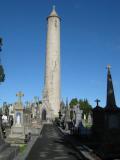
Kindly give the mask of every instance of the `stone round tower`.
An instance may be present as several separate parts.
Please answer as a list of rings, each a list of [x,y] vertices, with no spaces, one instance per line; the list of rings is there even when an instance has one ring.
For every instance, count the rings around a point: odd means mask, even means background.
[[[60,107],[60,18],[57,14],[55,10],[55,7],[53,7],[53,9],[49,16],[47,18],[47,31],[46,48],[46,54],[45,79],[44,94],[43,92],[44,98],[43,97],[44,101],[46,98],[47,102],[46,104],[49,106],[45,106],[51,110],[54,116],[58,116],[58,114]]]

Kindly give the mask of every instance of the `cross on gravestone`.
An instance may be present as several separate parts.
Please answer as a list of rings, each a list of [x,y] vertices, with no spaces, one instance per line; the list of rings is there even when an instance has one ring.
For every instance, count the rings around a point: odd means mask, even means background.
[[[97,99],[95,101],[97,104],[98,107],[99,105],[100,100],[98,99]]]
[[[16,95],[18,98],[18,103],[22,103],[22,100],[21,100],[24,95],[20,90]]]

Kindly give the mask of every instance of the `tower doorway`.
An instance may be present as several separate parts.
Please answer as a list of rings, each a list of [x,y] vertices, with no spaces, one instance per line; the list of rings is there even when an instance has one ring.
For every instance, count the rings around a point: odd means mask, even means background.
[[[46,111],[47,110],[43,109],[42,114],[42,120],[45,121],[46,119]]]

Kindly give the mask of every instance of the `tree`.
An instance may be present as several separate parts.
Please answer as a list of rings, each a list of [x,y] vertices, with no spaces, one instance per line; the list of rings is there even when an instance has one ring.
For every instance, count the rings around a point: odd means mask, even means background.
[[[0,82],[4,82],[5,78],[4,70],[2,65],[0,65]]]
[[[0,82],[4,82],[5,78],[4,70],[2,65],[0,63]],[[2,51],[2,47],[3,43],[2,42],[2,38],[0,38],[0,51]],[[0,61],[1,63],[1,58]]]
[[[92,107],[89,103],[87,99],[82,100],[84,99],[79,99],[79,100],[76,98],[73,98],[70,102],[69,104],[71,109],[72,108],[76,105],[79,104],[80,105],[80,109],[83,110],[83,116],[85,114],[87,118],[88,116],[88,114],[92,111]],[[71,110],[70,117],[73,117],[73,114]]]
[[[72,107],[73,109],[73,106],[77,105],[79,102],[77,98],[73,98],[70,102],[69,104],[71,109]]]
[[[92,108],[92,107],[89,103],[87,99],[82,100],[82,99],[79,100],[80,108],[82,111],[83,109],[83,114],[85,114],[88,118],[88,114],[91,112]]]

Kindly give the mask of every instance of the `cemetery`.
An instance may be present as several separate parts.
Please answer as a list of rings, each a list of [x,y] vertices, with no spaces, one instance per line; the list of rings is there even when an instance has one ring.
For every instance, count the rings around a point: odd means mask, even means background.
[[[53,123],[54,127],[60,132],[64,135],[65,141],[67,140],[70,143],[76,148],[80,147],[87,152],[90,157],[94,157],[94,159],[105,159],[120,158],[120,151],[119,147],[120,143],[120,108],[116,104],[115,96],[114,91],[112,79],[110,71],[110,65],[107,66],[107,93],[106,106],[102,108],[99,104],[100,100],[98,99],[95,100],[97,106],[93,108],[86,99],[82,100],[73,99],[69,104],[67,99],[65,104],[64,101],[61,101],[60,108],[58,115],[55,119],[51,119],[51,115],[46,113],[49,111],[50,112],[49,108],[46,108],[47,104],[46,97],[43,98],[43,101],[39,101],[39,97],[34,97],[34,102],[27,102],[23,105],[22,99],[25,95],[20,91],[16,94],[17,100],[14,104],[7,104],[7,102],[4,102],[1,108],[0,113],[0,160],[4,159],[6,160],[11,159],[9,160],[16,159],[27,159],[27,155],[29,158],[29,153],[33,149],[35,144],[39,137],[44,127],[47,124],[51,125]],[[78,148],[78,152],[82,153],[85,158],[86,154]]]
[[[23,150],[27,148],[27,144],[28,145],[32,143],[31,141],[33,141],[34,142],[40,134],[40,132],[42,128],[42,124],[40,118],[41,117],[36,114],[40,114],[39,111],[40,105],[38,101],[34,103],[26,103],[26,106],[24,106],[21,98],[25,95],[21,92],[19,92],[15,95],[18,97],[18,101],[14,104],[9,105],[5,104],[3,105],[0,118],[0,140],[0,158],[1,160],[4,158],[13,160],[12,159],[19,153],[20,155],[21,150]],[[8,111],[7,116],[5,111],[5,109],[6,111],[6,107]],[[34,106],[34,110],[32,109]],[[13,121],[11,124],[11,120]],[[6,154],[7,152],[7,156]]]
[[[110,67],[108,64],[107,70],[108,68],[107,79],[107,96],[106,105],[104,108],[100,106],[99,105],[100,100],[96,98],[95,102],[97,103],[96,107],[92,108],[87,117],[86,116],[80,108],[80,103],[72,107],[74,108],[70,108],[70,106],[65,106],[63,102],[62,101],[61,106],[59,114],[59,118],[60,119],[56,120],[56,125],[60,127],[58,128],[63,132],[69,136],[73,136],[71,137],[76,141],[80,140],[79,141],[79,145],[81,144],[86,146],[102,159],[108,159],[119,158],[120,156],[120,147],[119,149],[120,143],[120,109],[116,104],[114,91],[111,74],[110,71]]]
[[[90,156],[102,159],[106,159],[119,158],[120,154],[120,148],[119,150],[120,140],[120,110],[118,106],[117,108],[115,97],[112,79],[110,71],[110,67],[108,64],[107,71],[108,69],[107,78],[107,93],[106,106],[102,108],[99,104],[100,100],[99,99],[95,99],[96,105],[94,108],[90,106],[87,100],[79,100],[73,99],[69,104],[67,99],[66,104],[62,101],[61,101],[59,113],[58,114],[59,116],[53,119],[53,123],[64,136],[68,141],[76,147],[82,146],[88,152]],[[46,119],[45,111],[41,109],[42,107],[42,102],[36,97],[34,97],[34,102],[26,102],[24,105],[21,98],[25,96],[21,91],[16,94],[17,100],[14,104],[3,103],[0,114],[0,160],[5,159],[12,159],[16,157],[19,159],[24,155],[20,153],[25,153],[29,145],[30,146],[29,151],[30,152],[41,133],[43,127],[47,124],[52,124],[49,119]],[[81,106],[86,103],[88,108],[85,111],[85,104],[84,107]]]
[[[119,158],[120,148],[119,150],[120,140],[120,110],[118,106],[117,108],[115,97],[112,79],[110,71],[110,67],[108,64],[107,71],[107,93],[106,106],[102,108],[99,104],[100,100],[99,99],[95,99],[96,105],[94,108],[90,106],[87,100],[79,100],[73,99],[69,104],[67,99],[65,104],[64,101],[61,101],[60,108],[58,116],[53,121],[53,123],[64,136],[68,141],[76,147],[82,146],[86,150],[90,153],[88,154],[98,158],[105,159]],[[41,115],[41,112],[45,113],[42,109],[42,102],[36,97],[34,97],[34,102],[26,102],[24,105],[21,98],[25,96],[21,91],[16,94],[17,100],[14,104],[3,103],[3,107],[1,108],[0,117],[0,158],[1,160],[6,157],[6,160],[11,157],[11,159],[17,157],[19,160],[24,152],[24,155],[29,145],[30,146],[29,151],[30,152],[41,133],[43,127],[47,124],[53,124],[49,120],[46,120],[45,115]],[[85,111],[85,104],[87,104],[87,108]],[[84,107],[81,106],[84,104]]]
[[[18,91],[15,96],[16,101],[12,103],[4,102],[0,107],[0,160],[44,160],[42,159],[49,160],[61,160],[65,159],[72,160],[114,160],[120,158],[120,107],[117,106],[111,73],[111,67],[109,64],[107,67],[107,85],[103,88],[107,88],[106,97],[104,97],[106,104],[105,106],[101,106],[100,103],[101,102],[98,98],[95,100],[96,106],[92,106],[87,99],[71,98],[69,103],[67,98],[65,103],[61,98],[60,68],[60,31],[61,19],[58,15],[56,11],[55,6],[53,6],[52,10],[47,18],[46,50],[45,64],[44,85],[42,94],[42,98],[35,96],[32,98],[34,99],[24,102],[23,98],[27,95],[22,91]],[[4,82],[5,76],[4,69],[0,58],[0,83]],[[0,37],[0,53],[2,50],[3,41]],[[28,92],[32,92],[30,87]],[[99,95],[95,95],[96,97],[99,97]],[[32,75],[33,78],[36,75]],[[88,90],[86,88],[86,93]]]

